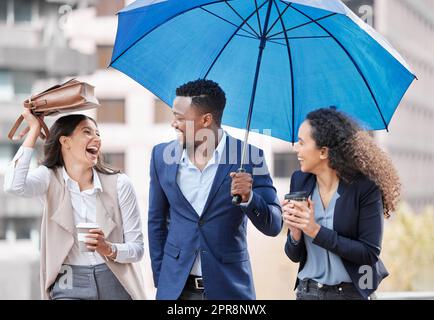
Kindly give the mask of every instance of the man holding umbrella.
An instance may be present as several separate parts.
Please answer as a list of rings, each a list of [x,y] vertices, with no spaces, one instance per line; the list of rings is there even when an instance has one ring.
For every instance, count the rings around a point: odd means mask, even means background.
[[[244,162],[244,172],[235,172],[241,164],[242,142],[230,136],[221,129],[221,120],[226,102],[225,94],[218,84],[209,80],[196,80],[183,85],[177,89],[173,107],[174,120],[171,125],[177,132],[180,139],[155,146],[152,153],[150,172],[151,179],[149,201],[148,232],[154,282],[157,289],[157,299],[256,299],[246,239],[247,218],[251,221],[256,228],[268,236],[276,236],[280,233],[282,225],[281,210],[263,155],[263,151],[249,145],[248,149],[250,157]],[[240,206],[231,198],[236,195],[242,197]]]

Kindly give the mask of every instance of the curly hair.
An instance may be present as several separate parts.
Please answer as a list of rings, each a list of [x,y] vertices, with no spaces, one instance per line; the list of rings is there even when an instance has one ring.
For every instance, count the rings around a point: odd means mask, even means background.
[[[312,128],[312,136],[318,148],[327,147],[329,152],[329,166],[337,172],[338,176],[345,181],[350,182],[361,174],[373,181],[380,189],[382,196],[385,217],[390,218],[390,212],[395,211],[400,198],[401,186],[399,176],[395,168],[389,155],[378,146],[368,132],[362,130],[356,122],[343,113],[332,109],[319,109],[308,114],[307,119]]]
[[[226,97],[224,92],[220,86],[215,82],[210,80],[202,79],[197,79],[199,80],[191,81],[182,85],[176,89],[176,95],[184,97],[192,97],[192,105],[200,109],[202,113],[211,113],[216,121],[217,125],[221,126],[221,121],[226,103]]]

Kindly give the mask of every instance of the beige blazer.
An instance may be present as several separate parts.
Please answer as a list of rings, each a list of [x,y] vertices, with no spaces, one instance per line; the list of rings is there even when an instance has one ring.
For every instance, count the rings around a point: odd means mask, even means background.
[[[42,220],[41,235],[41,248],[40,271],[41,292],[43,299],[50,299],[49,292],[50,286],[54,283],[65,260],[72,247],[77,244],[77,240],[72,207],[70,195],[62,175],[62,171],[59,167],[53,171],[46,198],[46,204]],[[124,243],[123,234],[122,218],[118,202],[117,191],[117,181],[118,175],[107,175],[98,173],[104,192],[98,192],[96,204],[97,211],[96,215],[97,223],[101,226],[107,240],[114,243]],[[132,263],[122,264],[106,259],[107,265],[134,300],[142,300],[146,299],[141,271],[138,263]]]

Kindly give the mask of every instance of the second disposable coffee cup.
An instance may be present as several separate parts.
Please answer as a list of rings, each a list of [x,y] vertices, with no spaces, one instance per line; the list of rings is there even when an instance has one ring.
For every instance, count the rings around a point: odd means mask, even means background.
[[[99,225],[96,223],[80,223],[76,225],[78,244],[79,242],[79,248],[81,252],[93,252],[93,250],[88,249],[86,244],[85,241],[88,240],[86,237],[91,229],[99,229]]]

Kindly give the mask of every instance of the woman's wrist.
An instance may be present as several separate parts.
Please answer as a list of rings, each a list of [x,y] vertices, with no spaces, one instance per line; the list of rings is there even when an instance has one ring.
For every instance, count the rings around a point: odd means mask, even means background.
[[[304,233],[310,237],[310,238],[315,239],[321,228],[321,226],[319,224],[315,223],[311,229]]]
[[[301,240],[301,235],[302,237],[301,231],[299,232],[293,231],[295,230],[290,230],[290,235],[292,239],[292,240],[297,241],[297,242]]]
[[[113,243],[107,242],[108,248],[109,253],[106,255],[105,256],[110,259],[113,260],[115,260],[117,255],[117,248]]]
[[[23,146],[24,147],[34,148],[40,133],[41,128],[39,125],[39,129],[37,126],[34,126],[30,127],[29,131],[26,136]]]
[[[33,124],[29,127],[30,129],[30,131],[37,131],[41,130],[41,125],[38,121],[37,123]]]

